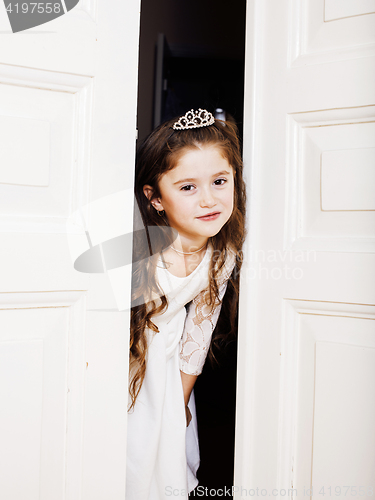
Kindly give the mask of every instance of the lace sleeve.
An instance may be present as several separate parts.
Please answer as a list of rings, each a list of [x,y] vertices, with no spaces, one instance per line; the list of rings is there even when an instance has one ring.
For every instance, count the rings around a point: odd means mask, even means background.
[[[179,362],[181,371],[191,375],[199,375],[202,371],[209,348],[213,331],[214,331],[221,309],[221,302],[224,296],[227,286],[228,280],[231,275],[236,263],[236,254],[233,250],[229,248],[227,257],[223,267],[220,272],[217,282],[219,289],[219,295],[220,303],[212,310],[211,306],[206,306],[205,296],[208,290],[204,290],[197,295],[190,304],[187,314],[184,329],[180,343],[180,353]]]
[[[221,309],[221,302],[212,311],[211,307],[206,305],[205,298],[206,290],[202,290],[193,300],[190,304],[185,323],[183,334],[180,343],[180,358],[179,362],[181,371],[191,375],[198,375],[202,372],[211,341],[212,334],[215,328]],[[221,301],[225,293],[227,286],[227,280],[219,288],[219,297]]]

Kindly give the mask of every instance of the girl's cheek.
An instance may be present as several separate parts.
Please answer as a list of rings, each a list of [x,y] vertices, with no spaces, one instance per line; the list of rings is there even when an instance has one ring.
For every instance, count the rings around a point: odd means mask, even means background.
[[[233,191],[229,191],[227,194],[226,200],[227,204],[231,204],[234,205],[234,193]]]

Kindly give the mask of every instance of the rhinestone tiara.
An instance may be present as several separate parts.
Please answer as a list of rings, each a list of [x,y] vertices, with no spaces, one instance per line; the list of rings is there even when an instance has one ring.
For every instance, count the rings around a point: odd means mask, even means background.
[[[174,123],[173,128],[175,130],[184,130],[203,127],[211,125],[215,122],[215,118],[211,113],[204,109],[199,108],[198,110],[192,110],[187,112],[184,116],[180,117],[178,121]]]

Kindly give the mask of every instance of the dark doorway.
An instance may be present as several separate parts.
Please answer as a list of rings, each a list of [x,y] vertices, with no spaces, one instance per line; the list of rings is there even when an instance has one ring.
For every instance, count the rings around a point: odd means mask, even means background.
[[[234,0],[230,2],[218,0],[141,0],[141,23],[138,95],[138,138],[140,142],[161,122],[182,114],[191,109],[205,108],[213,113],[219,108],[236,121],[241,137],[243,129],[243,110],[246,0]],[[237,344],[235,339],[215,354],[220,364],[213,366],[207,360],[202,374],[198,378],[194,389],[196,401],[201,460],[198,476],[200,489],[192,492],[190,497],[209,498],[216,495],[219,489],[226,488],[224,498],[232,498],[228,493],[233,483],[235,420],[236,373],[237,361]],[[216,329],[229,328],[221,314]],[[212,489],[216,491],[210,495]]]
[[[174,113],[178,115],[194,107],[204,107],[212,112],[217,108],[222,108],[236,120],[240,130],[242,130],[243,110],[246,0],[234,0],[230,2],[221,0],[141,0],[141,13],[138,94],[138,136],[141,141],[154,129],[155,89],[157,82],[157,56],[159,35],[163,33],[166,44],[164,55],[164,69],[162,77],[163,108],[161,112],[161,120]]]

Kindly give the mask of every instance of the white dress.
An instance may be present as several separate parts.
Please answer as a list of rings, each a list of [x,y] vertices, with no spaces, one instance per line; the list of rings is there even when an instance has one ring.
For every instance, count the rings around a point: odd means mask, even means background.
[[[149,344],[145,377],[134,408],[128,415],[126,500],[163,500],[167,498],[185,498],[199,483],[195,475],[199,465],[199,449],[194,397],[193,392],[188,403],[193,419],[186,428],[186,416],[180,370],[191,375],[199,375],[203,367],[221,307],[219,303],[211,313],[211,308],[205,305],[204,299],[209,283],[208,275],[213,248],[209,243],[204,257],[198,267],[187,277],[176,277],[167,270],[161,258],[158,259],[157,278],[168,300],[168,309],[163,313],[153,317],[152,320],[159,329],[159,333],[148,331]],[[224,295],[228,279],[235,264],[235,255],[231,250],[219,278],[219,288],[220,300]],[[190,302],[188,313],[184,306]]]

